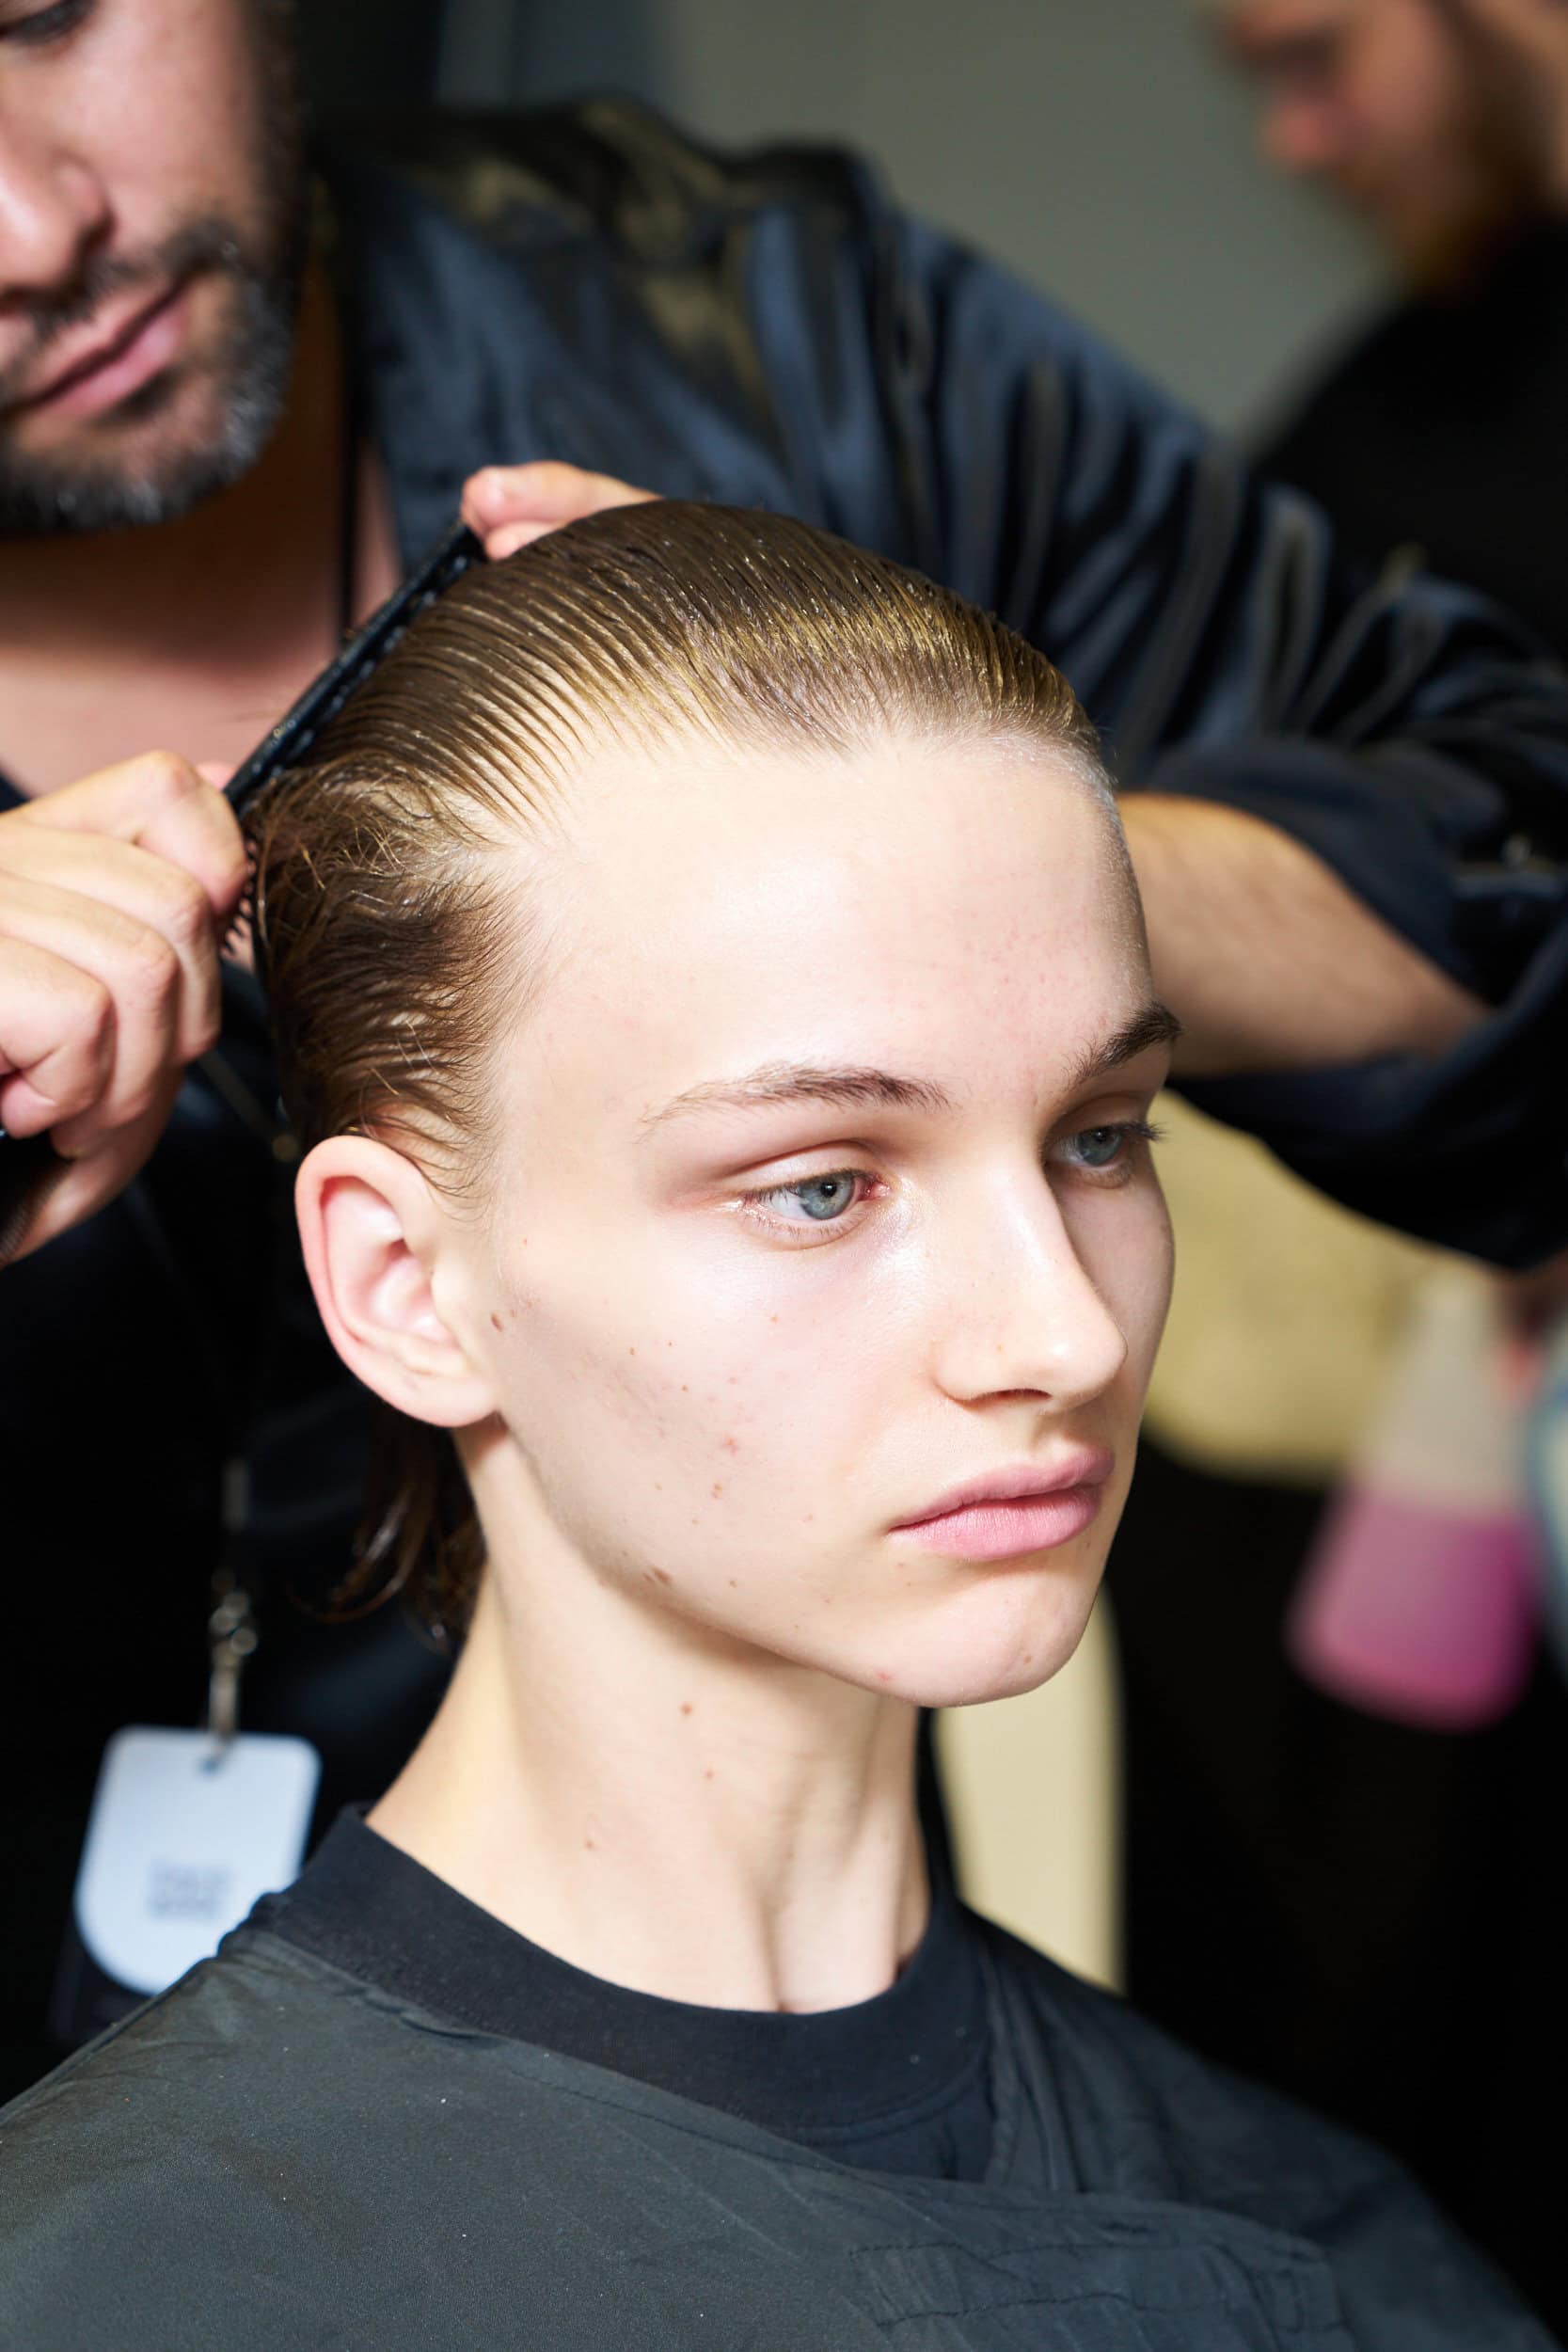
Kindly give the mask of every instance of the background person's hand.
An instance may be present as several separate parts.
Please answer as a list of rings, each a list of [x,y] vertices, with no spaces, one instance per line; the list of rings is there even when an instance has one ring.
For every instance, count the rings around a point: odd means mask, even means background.
[[[238,822],[213,781],[173,754],[154,753],[114,766],[0,816],[0,1124],[11,1137],[47,1133],[69,1166],[42,1189],[12,1258],[25,1254],[104,1205],[140,1168],[156,1143],[187,1064],[215,1043],[220,1025],[219,947],[245,889],[247,864]]]
[[[513,467],[492,466],[473,474],[465,485],[461,516],[483,541],[487,556],[497,561],[554,529],[601,510],[651,501],[657,494],[564,463],[543,461]]]

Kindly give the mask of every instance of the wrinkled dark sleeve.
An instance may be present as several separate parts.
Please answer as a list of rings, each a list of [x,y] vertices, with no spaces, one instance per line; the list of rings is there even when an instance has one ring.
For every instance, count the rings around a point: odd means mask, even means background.
[[[1568,1104],[1559,1073],[1568,986],[1568,682],[1521,628],[1468,591],[1426,578],[1377,581],[1338,560],[1325,517],[1295,494],[1259,485],[1237,453],[1043,299],[965,251],[905,221],[881,228],[879,328],[891,421],[909,482],[919,484],[927,567],[1000,612],[1062,665],[1101,727],[1121,782],[1241,808],[1285,830],[1320,856],[1380,917],[1497,1009],[1483,1030],[1448,1058],[1191,1088],[1196,1101],[1260,1136],[1313,1183],[1364,1212],[1449,1245],[1521,1263],[1568,1243]]]

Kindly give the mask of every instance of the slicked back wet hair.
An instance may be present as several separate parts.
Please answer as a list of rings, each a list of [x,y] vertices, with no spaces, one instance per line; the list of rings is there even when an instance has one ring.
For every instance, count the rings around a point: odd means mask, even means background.
[[[256,917],[286,1102],[302,1149],[336,1133],[376,1133],[408,1152],[443,1189],[483,1193],[487,1164],[485,1110],[489,1060],[526,992],[542,910],[530,904],[527,849],[569,815],[573,777],[605,746],[654,755],[684,741],[736,759],[736,790],[746,789],[746,754],[843,760],[889,739],[1020,741],[1051,751],[1108,797],[1092,729],[1064,678],[1039,652],[992,616],[911,571],[787,517],[715,506],[658,501],[611,510],[549,534],[501,563],[472,567],[425,611],[323,736],[310,765],[281,776],[251,812]],[[362,1539],[356,1591],[414,1585],[434,1622],[462,1626],[483,1565],[477,1527],[449,1436],[400,1420]]]

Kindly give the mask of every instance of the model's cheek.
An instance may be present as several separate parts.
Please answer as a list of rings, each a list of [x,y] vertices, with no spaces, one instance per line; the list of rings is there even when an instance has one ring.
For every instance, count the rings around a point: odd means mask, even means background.
[[[1174,1267],[1174,1251],[1170,1223],[1160,1187],[1150,1179],[1140,1179],[1136,1188],[1123,1195],[1108,1194],[1089,1205],[1077,1220],[1074,1237],[1085,1270],[1126,1342],[1127,1360],[1120,1386],[1140,1410],[1169,1308]]]

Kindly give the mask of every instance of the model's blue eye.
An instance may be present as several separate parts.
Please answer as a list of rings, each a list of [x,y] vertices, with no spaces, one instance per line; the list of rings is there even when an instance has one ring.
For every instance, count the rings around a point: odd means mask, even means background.
[[[841,1216],[854,1201],[857,1179],[852,1171],[840,1171],[777,1188],[761,1197],[768,1207],[787,1216],[794,1208],[813,1222],[828,1222]]]
[[[1124,1152],[1130,1138],[1130,1131],[1125,1125],[1114,1124],[1087,1129],[1068,1139],[1079,1164],[1092,1169],[1101,1170],[1114,1167]]]
[[[46,6],[24,16],[0,23],[0,38],[26,46],[43,46],[54,40],[62,39],[86,21],[92,9],[93,0],[54,0],[54,5]]]

